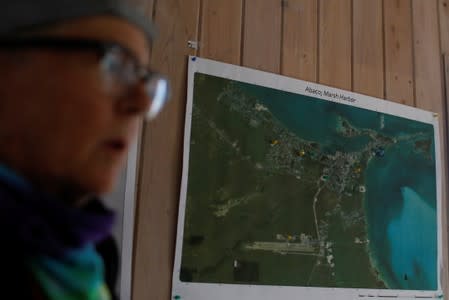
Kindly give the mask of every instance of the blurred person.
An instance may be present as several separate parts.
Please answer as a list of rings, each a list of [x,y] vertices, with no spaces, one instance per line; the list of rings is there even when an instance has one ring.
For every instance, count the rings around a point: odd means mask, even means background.
[[[2,299],[79,299],[100,300],[117,299],[113,293],[118,263],[116,250],[109,240],[115,215],[102,205],[98,197],[112,190],[124,163],[129,146],[134,142],[141,120],[155,118],[167,99],[168,86],[165,78],[151,71],[149,64],[150,49],[153,36],[153,27],[147,20],[127,5],[116,0],[15,0],[2,3],[0,29],[0,226],[2,241],[0,251],[2,262],[0,285]]]

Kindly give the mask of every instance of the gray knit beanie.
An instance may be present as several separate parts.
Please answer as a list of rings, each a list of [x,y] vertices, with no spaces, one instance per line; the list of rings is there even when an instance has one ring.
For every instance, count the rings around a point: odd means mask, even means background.
[[[0,18],[0,36],[9,36],[19,32],[33,29],[42,26],[55,24],[77,18],[104,15],[110,15],[120,17],[141,28],[146,34],[149,39],[153,39],[155,32],[154,26],[145,16],[137,11],[137,9],[126,3],[122,0],[8,0],[1,3]]]

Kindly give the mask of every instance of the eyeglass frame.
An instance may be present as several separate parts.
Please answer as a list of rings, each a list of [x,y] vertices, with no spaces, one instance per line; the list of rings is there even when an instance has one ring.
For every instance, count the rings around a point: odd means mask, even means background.
[[[24,37],[14,38],[10,37],[4,38],[0,38],[0,51],[3,49],[21,49],[19,50],[46,48],[69,51],[80,50],[93,50],[101,53],[100,66],[103,59],[106,59],[109,53],[116,51],[120,51],[130,58],[133,65],[134,81],[124,83],[128,85],[136,84],[143,81],[145,85],[149,84],[151,79],[162,80],[165,85],[165,94],[162,99],[158,99],[157,103],[153,103],[158,107],[150,107],[146,119],[151,121],[158,114],[169,98],[169,82],[167,77],[144,66],[140,63],[134,53],[128,48],[123,46],[116,42],[99,40],[87,38],[48,37]],[[160,95],[147,95],[151,98],[161,96]],[[123,73],[121,77],[125,77]]]

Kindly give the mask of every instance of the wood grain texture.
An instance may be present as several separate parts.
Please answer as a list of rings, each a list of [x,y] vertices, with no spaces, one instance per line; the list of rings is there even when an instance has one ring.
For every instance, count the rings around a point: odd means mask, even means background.
[[[384,98],[384,68],[383,41],[382,0],[353,0],[353,72],[353,90],[360,93],[380,98]]]
[[[242,15],[243,5],[243,0],[203,0],[202,7],[201,31],[199,56],[237,65],[240,64],[241,52]]]
[[[281,1],[272,0],[268,1],[256,0],[246,0],[245,5],[243,47],[242,65],[260,70],[276,73],[280,73],[281,28],[282,10]]]
[[[233,63],[299,78],[382,97],[382,89],[387,99],[435,111],[444,117],[443,84],[441,53],[448,50],[449,0],[383,0],[383,11],[379,7],[382,0],[169,0],[126,0],[135,3],[150,17],[155,2],[155,21],[160,30],[159,39],[154,46],[152,57],[152,67],[168,74],[173,82],[173,101],[155,122],[145,126],[143,135],[137,210],[133,291],[133,300],[169,300],[174,249],[181,171],[186,82],[186,54],[197,54],[187,47],[187,40],[196,40],[200,27],[200,55],[207,58]],[[443,278],[445,292],[447,292],[447,247],[445,247]],[[383,18],[383,47],[379,28]],[[444,200],[442,211],[446,214],[447,205]],[[442,228],[447,228],[446,216]],[[447,246],[447,235],[442,242]],[[443,179],[444,184],[447,177],[445,172]]]
[[[167,74],[172,80],[172,100],[167,107],[155,121],[145,125],[141,158],[140,188],[138,192],[138,203],[137,210],[133,290],[133,300],[166,299],[171,299],[171,279],[173,264],[179,191],[181,171],[182,147],[186,94],[187,55],[196,53],[186,45],[188,41],[197,39],[197,29],[199,14],[199,0],[165,0],[156,2],[155,22],[159,28],[160,32],[159,38],[154,45],[151,60],[152,68]]]
[[[413,54],[412,27],[412,17],[411,4],[410,0],[388,0],[384,2],[384,11],[385,59],[385,99],[397,102],[411,106],[414,106],[415,101],[414,96]]]
[[[318,47],[317,43],[318,33],[318,6],[316,0],[285,0],[283,7],[283,29],[281,67],[281,73],[284,75],[314,82],[317,82],[317,59]]]
[[[445,54],[449,54],[449,0],[439,0],[439,9],[440,31],[441,45],[442,53]]]
[[[412,0],[413,8],[414,55],[415,75],[415,84],[416,106],[425,109],[439,113],[443,112],[442,89],[442,59],[440,50],[437,0]]]
[[[352,40],[351,33],[351,0],[320,0],[319,5],[319,83],[349,90],[352,88],[352,68],[351,64],[352,60],[352,49],[351,44]]]

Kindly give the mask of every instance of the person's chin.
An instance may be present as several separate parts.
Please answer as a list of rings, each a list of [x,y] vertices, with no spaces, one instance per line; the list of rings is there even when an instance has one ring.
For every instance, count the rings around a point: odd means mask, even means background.
[[[106,195],[107,194],[113,192],[117,184],[120,173],[122,169],[120,168],[116,168],[112,170],[95,172],[94,174],[90,174],[91,176],[83,178],[85,179],[83,186],[85,190],[92,194],[98,196]]]

